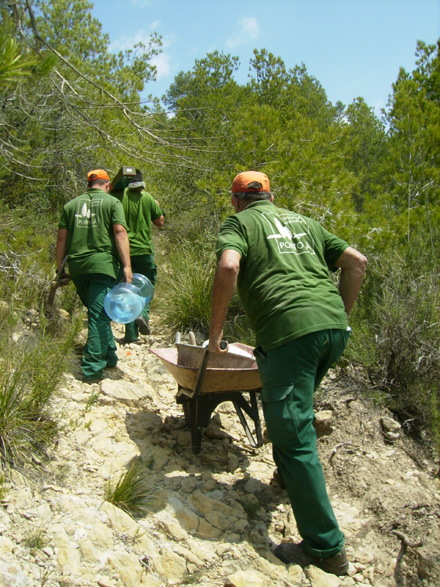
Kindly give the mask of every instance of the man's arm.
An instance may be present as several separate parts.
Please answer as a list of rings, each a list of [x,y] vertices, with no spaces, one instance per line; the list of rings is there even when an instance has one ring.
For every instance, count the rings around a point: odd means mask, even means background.
[[[341,272],[339,284],[339,292],[342,298],[347,316],[349,315],[354,305],[359,293],[366,269],[367,261],[366,257],[352,247],[348,247],[336,261],[334,266],[341,268]]]
[[[164,216],[162,215],[151,222],[160,228],[163,226],[164,222]]]
[[[156,202],[157,208],[155,211],[153,210],[154,213],[159,213],[162,214],[155,219],[151,222],[160,228],[163,226],[164,222],[164,216],[161,211],[159,201],[156,199],[154,199],[155,204]]]
[[[129,245],[129,241],[126,230],[124,226],[120,224],[114,224],[113,229],[115,240],[116,245],[123,267],[124,275],[126,283],[131,283],[133,278],[131,266],[130,254]]]
[[[224,352],[228,349],[221,350],[220,345],[223,335],[223,327],[226,317],[229,304],[234,293],[239,272],[241,255],[236,250],[228,249],[223,252],[217,265],[213,286],[212,299],[212,306],[209,336],[209,351],[217,353]]]
[[[58,272],[66,255],[66,251],[68,235],[68,229],[64,228],[59,228],[56,245],[56,262],[57,272]]]

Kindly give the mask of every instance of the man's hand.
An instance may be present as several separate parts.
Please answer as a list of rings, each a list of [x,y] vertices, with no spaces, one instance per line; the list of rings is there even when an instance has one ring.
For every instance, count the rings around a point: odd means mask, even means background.
[[[71,279],[70,275],[65,271],[63,270],[60,272],[57,271],[57,274],[56,279],[58,283],[58,287],[62,287],[68,285],[71,280]]]
[[[124,281],[128,283],[132,283],[133,279],[133,275],[131,266],[129,266],[123,268],[124,276]]]
[[[68,257],[64,254],[66,247],[67,232],[65,229],[59,231],[58,235],[57,244],[56,254],[57,266],[55,279],[56,287],[61,287],[67,285],[71,280],[70,276],[65,270],[66,265]]]
[[[218,354],[222,354],[228,352],[229,345],[228,345],[227,341],[223,340],[223,330],[218,336],[214,337],[210,337],[209,342],[208,348],[209,352]]]

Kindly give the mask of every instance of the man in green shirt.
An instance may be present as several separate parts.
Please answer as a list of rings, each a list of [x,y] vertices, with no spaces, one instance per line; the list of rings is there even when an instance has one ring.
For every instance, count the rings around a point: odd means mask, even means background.
[[[157,278],[157,267],[154,260],[154,247],[151,234],[151,223],[162,228],[164,221],[164,216],[157,201],[148,193],[144,190],[145,186],[141,173],[138,169],[136,175],[124,190],[121,200],[125,216],[130,247],[131,264],[133,272],[146,276],[154,286]],[[139,332],[144,335],[150,334],[149,315],[149,304],[146,304],[140,316],[133,322],[126,324],[124,343],[137,342]]]
[[[68,258],[69,273],[83,304],[88,308],[88,337],[82,360],[82,371],[84,380],[88,382],[96,381],[104,377],[104,369],[115,367],[117,362],[116,347],[111,327],[111,321],[104,309],[104,296],[116,284],[120,266],[122,262],[124,279],[130,283],[132,279],[129,244],[123,209],[119,200],[108,194],[110,187],[110,180],[106,170],[97,169],[88,172],[88,188],[85,193],[72,200],[65,205],[60,219],[56,249],[57,272],[59,272],[66,254]]]
[[[347,319],[360,290],[367,262],[365,257],[342,240],[326,231],[318,222],[296,213],[274,206],[268,178],[264,173],[249,171],[238,174],[232,184],[232,203],[237,214],[226,219],[220,230],[216,250],[218,262],[213,289],[209,344],[209,351],[216,353],[228,352],[220,348],[227,309],[236,285],[251,326],[255,331],[257,345],[254,351],[262,384],[261,398],[269,438],[273,445],[274,460],[286,486],[302,540],[301,544],[283,543],[274,548],[274,554],[282,560],[303,565],[313,564],[328,572],[340,575],[347,574],[348,566],[343,535],[338,526],[326,489],[322,468],[317,451],[317,440],[314,428],[313,394],[328,370],[340,357],[348,341],[350,331]],[[328,273],[339,268],[341,272],[338,289],[332,282]]]

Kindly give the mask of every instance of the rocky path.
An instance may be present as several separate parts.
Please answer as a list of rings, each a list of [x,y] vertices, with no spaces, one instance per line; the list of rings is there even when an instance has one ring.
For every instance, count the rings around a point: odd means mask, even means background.
[[[99,384],[83,384],[74,373],[66,373],[52,408],[62,426],[58,442],[51,452],[50,461],[39,466],[43,473],[30,479],[16,474],[0,509],[0,586],[15,587],[41,586],[54,587],[121,587],[195,585],[202,587],[383,586],[440,584],[439,560],[440,489],[433,462],[416,455],[411,444],[396,427],[365,404],[358,389],[329,377],[319,395],[318,406],[330,433],[319,440],[319,448],[334,509],[345,535],[351,565],[349,577],[337,578],[311,566],[304,570],[296,565],[284,565],[270,553],[270,543],[299,538],[284,489],[271,482],[274,467],[269,443],[258,449],[251,448],[231,404],[220,405],[203,437],[202,452],[195,456],[190,449],[191,440],[180,405],[175,402],[176,383],[156,357],[148,351],[150,346],[170,346],[170,342],[153,335],[139,345],[119,346],[119,368]],[[150,512],[134,519],[104,499],[107,483],[114,484],[133,459],[141,459],[151,492]],[[121,328],[115,325],[115,336],[121,338]]]

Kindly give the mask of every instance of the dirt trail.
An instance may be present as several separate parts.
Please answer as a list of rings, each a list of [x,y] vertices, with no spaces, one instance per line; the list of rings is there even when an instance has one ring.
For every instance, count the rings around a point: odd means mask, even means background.
[[[342,378],[331,372],[316,396],[316,407],[328,432],[317,441],[332,503],[345,536],[351,565],[349,576],[339,579],[309,566],[304,572],[299,566],[282,564],[270,553],[270,544],[299,538],[285,491],[272,480],[274,466],[269,443],[257,449],[251,448],[231,403],[220,404],[203,435],[201,454],[194,456],[181,405],[175,403],[176,383],[156,356],[149,351],[150,346],[167,347],[174,345],[171,337],[161,336],[160,323],[152,316],[152,336],[144,337],[141,345],[118,346],[119,368],[100,384],[88,385],[79,381],[79,372],[66,374],[53,408],[64,429],[41,478],[31,483],[17,476],[16,489],[6,498],[0,520],[0,585],[61,587],[95,585],[106,587],[196,585],[200,587],[361,586],[432,586],[440,584],[440,486],[435,463],[386,419],[389,415],[375,409],[363,399],[363,391],[347,374]],[[158,499],[149,514],[131,521],[103,500],[105,485],[122,473],[133,459],[142,458]],[[28,538],[41,529],[42,543],[31,548]],[[114,325],[115,337],[122,339],[122,327]]]

